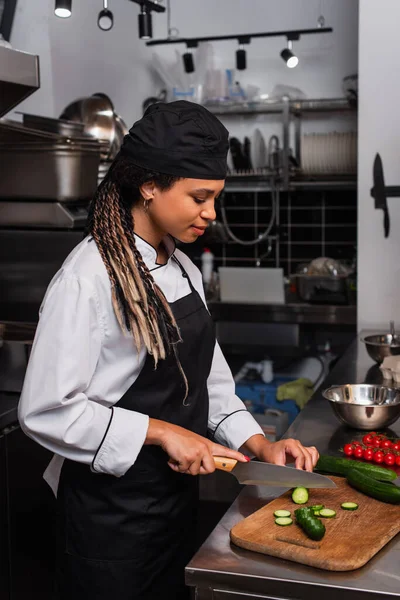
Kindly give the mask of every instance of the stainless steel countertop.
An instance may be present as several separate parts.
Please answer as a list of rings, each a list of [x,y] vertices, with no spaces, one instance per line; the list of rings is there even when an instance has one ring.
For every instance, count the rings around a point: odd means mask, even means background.
[[[273,490],[257,486],[245,486],[220,522],[186,568],[186,580],[189,585],[203,589],[208,588],[233,591],[244,594],[260,594],[270,597],[301,600],[359,600],[400,598],[400,536],[396,537],[362,568],[351,572],[328,572],[289,561],[247,551],[229,543],[229,531],[238,522],[284,492],[283,488]],[[363,434],[340,425],[327,402],[322,396],[320,390],[333,384],[370,382],[379,384],[382,380],[379,368],[368,355],[362,342],[356,339],[291,426],[284,437],[297,437],[304,445],[315,445],[321,453],[339,455],[338,450],[348,440],[359,437]],[[400,436],[400,418],[390,429],[391,434]]]
[[[333,305],[309,304],[298,302],[289,302],[285,304],[252,304],[209,301],[208,304],[209,309],[215,321],[224,321],[257,322],[263,323],[268,322],[281,323],[304,324],[347,325],[356,325],[356,311],[357,307],[354,305]]]

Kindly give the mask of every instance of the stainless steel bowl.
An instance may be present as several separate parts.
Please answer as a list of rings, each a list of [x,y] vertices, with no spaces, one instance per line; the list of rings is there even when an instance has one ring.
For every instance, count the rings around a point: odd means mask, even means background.
[[[341,385],[333,386],[323,391],[323,396],[328,400],[335,414],[340,421],[353,428],[367,431],[378,430],[386,427],[395,422],[400,417],[400,389],[378,385],[362,384],[347,384]]]
[[[381,364],[386,356],[400,355],[400,348],[399,339],[396,335],[394,343],[394,336],[391,334],[379,334],[375,335],[370,335],[360,340],[365,344],[369,356],[379,364]]]

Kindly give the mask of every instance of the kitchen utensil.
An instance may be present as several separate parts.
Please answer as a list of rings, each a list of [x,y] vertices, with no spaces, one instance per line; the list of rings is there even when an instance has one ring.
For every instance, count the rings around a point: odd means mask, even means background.
[[[255,129],[252,139],[252,145],[251,143],[252,150],[251,159],[254,169],[258,169],[263,168],[267,166],[268,158],[268,154],[265,142],[263,135],[259,129]]]
[[[335,414],[339,420],[353,428],[363,430],[378,430],[387,427],[398,419],[400,415],[400,389],[393,388],[380,385],[364,384],[347,384],[333,386],[323,391],[323,395],[329,402]]]
[[[71,103],[64,109],[59,118],[75,122],[84,123],[84,132],[94,138],[100,140],[106,140],[108,145],[109,152],[115,139],[115,134],[116,130],[114,114],[114,107],[112,101],[104,94],[99,93],[88,97],[81,98]]]
[[[100,154],[99,145],[90,140],[86,146],[80,143],[49,143],[9,145],[0,144],[0,162],[2,166],[2,174],[0,180],[0,197],[10,199],[37,199],[47,201],[73,202],[90,199],[96,189]]]
[[[350,487],[345,478],[331,477],[338,487],[327,490],[319,489],[311,491],[309,505],[321,504],[336,511],[335,518],[323,520],[326,530],[325,536],[318,542],[309,539],[300,527],[293,525],[286,527],[280,527],[274,524],[274,510],[289,510],[294,517],[294,510],[299,507],[294,504],[289,491],[238,523],[230,530],[230,539],[236,545],[252,551],[331,571],[348,571],[360,568],[365,564],[400,531],[399,507],[373,499]],[[348,501],[358,503],[359,509],[354,512],[341,509],[341,503]]]
[[[216,468],[223,471],[228,472],[236,477],[240,484],[253,485],[264,485],[282,487],[295,487],[300,486],[310,488],[331,488],[337,485],[329,478],[320,474],[285,466],[281,466],[264,462],[254,461],[243,463],[230,458],[213,456]]]
[[[113,13],[108,9],[108,0],[103,0],[103,8],[100,12],[98,16],[98,26],[101,30],[105,31],[109,31],[113,27],[114,19]]]
[[[232,159],[235,170],[239,171],[248,169],[248,161],[244,153],[243,147],[241,142],[237,138],[233,137],[229,139],[229,145]]]
[[[374,186],[371,191],[371,195],[375,198],[375,209],[382,209],[384,216],[384,238],[388,237],[390,229],[390,221],[387,203],[388,189],[385,187],[382,161],[380,155],[376,153],[373,166],[373,178]],[[398,197],[400,194],[400,188],[398,188]]]
[[[318,304],[348,304],[347,283],[347,276],[326,276],[302,274],[297,274],[292,276],[293,282],[295,283],[298,296],[301,301]]]
[[[32,114],[20,113],[23,117],[23,122],[24,126],[33,130],[37,129],[42,131],[46,131],[52,133],[65,137],[82,137],[87,136],[84,131],[84,123],[75,122],[59,119],[55,119]]]
[[[220,297],[222,302],[239,302],[255,304],[284,304],[285,300],[283,270],[279,268],[239,267],[219,267],[220,287]]]
[[[380,365],[386,356],[394,356],[400,354],[400,344],[398,338],[394,339],[393,335],[389,333],[390,334],[381,334],[369,335],[360,339],[364,343],[367,351],[370,357]]]

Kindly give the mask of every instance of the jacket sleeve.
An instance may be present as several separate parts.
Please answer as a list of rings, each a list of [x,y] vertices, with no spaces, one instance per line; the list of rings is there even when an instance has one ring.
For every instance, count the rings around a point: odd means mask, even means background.
[[[135,461],[145,439],[148,426],[148,417],[142,414],[107,405],[107,399],[92,401],[87,394],[88,387],[95,374],[104,334],[97,296],[93,287],[86,279],[69,276],[55,282],[47,293],[42,309],[27,369],[19,405],[19,421],[25,433],[47,449],[63,457],[89,465],[96,472],[122,476]]]
[[[216,442],[234,449],[238,449],[252,436],[256,434],[264,435],[263,431],[241,400],[235,393],[235,383],[229,367],[217,341],[215,345],[211,370],[207,382],[209,397],[209,410],[208,429]],[[179,258],[187,272],[194,286],[200,295],[204,303],[206,304],[201,274],[199,270],[190,260],[187,256],[180,253]]]

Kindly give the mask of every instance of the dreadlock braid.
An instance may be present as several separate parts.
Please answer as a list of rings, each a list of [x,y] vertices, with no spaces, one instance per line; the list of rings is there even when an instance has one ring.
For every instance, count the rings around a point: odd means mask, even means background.
[[[178,327],[169,305],[162,291],[156,284],[135,243],[132,207],[141,197],[140,186],[147,182],[152,181],[162,190],[170,189],[179,178],[168,175],[151,172],[136,166],[119,154],[111,166],[107,176],[100,185],[90,205],[86,233],[92,234],[108,274],[111,286],[112,304],[121,329],[132,333],[139,353],[143,343],[154,359],[155,367],[160,359],[164,359],[172,350],[185,383],[185,401],[188,394],[188,383],[177,353],[176,345],[181,339]]]

